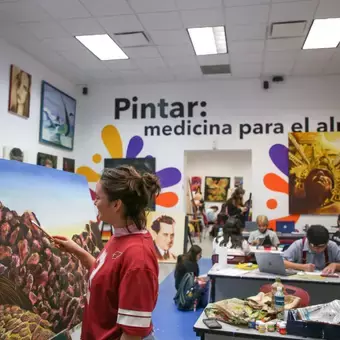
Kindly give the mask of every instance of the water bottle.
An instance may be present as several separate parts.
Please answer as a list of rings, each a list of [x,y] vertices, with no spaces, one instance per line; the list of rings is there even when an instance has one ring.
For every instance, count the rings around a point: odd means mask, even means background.
[[[218,231],[218,233],[217,237],[219,237],[223,236],[223,229],[221,226]]]
[[[283,291],[282,286],[277,286],[277,290],[274,296],[274,308],[277,314],[277,319],[280,320],[284,320],[284,308],[285,304],[284,295]]]

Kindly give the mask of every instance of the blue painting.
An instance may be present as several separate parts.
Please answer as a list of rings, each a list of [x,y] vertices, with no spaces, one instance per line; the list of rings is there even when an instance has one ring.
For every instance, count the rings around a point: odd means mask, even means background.
[[[62,235],[71,238],[80,246],[94,256],[98,255],[103,246],[101,240],[94,206],[91,199],[87,181],[85,177],[71,173],[50,168],[13,161],[0,159],[0,321],[0,334],[6,339],[51,339],[59,334],[70,335],[72,331],[81,321],[87,286],[86,276],[87,272],[76,257],[62,251],[54,245],[52,235]]]
[[[74,144],[76,109],[76,100],[53,86],[46,82],[42,82],[41,107],[40,132],[40,142],[45,143],[69,150],[73,150]]]

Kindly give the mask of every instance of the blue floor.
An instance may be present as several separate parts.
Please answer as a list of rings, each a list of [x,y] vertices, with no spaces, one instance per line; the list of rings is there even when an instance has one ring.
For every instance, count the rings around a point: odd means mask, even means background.
[[[174,273],[172,272],[164,279],[159,288],[159,295],[157,305],[152,317],[153,321],[156,338],[158,340],[198,340],[193,330],[193,327],[196,321],[202,312],[202,309],[198,310],[195,312],[186,312],[178,311],[173,301],[173,298],[176,293],[174,279]],[[211,259],[201,259],[199,263],[200,271],[202,275],[207,273],[211,267]]]

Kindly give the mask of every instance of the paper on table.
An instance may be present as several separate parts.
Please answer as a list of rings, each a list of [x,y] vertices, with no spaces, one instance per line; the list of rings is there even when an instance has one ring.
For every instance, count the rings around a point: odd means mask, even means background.
[[[322,272],[320,271],[315,271],[313,272],[298,272],[298,275],[302,275],[313,276],[321,276],[322,274]]]
[[[242,276],[248,273],[249,271],[244,270],[236,268],[227,268],[219,267],[219,265],[215,267],[216,272],[217,271],[221,274],[223,274],[227,276]]]

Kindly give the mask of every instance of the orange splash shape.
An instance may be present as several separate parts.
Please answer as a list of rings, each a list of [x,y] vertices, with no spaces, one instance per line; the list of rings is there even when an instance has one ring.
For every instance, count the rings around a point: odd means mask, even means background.
[[[275,199],[270,199],[267,201],[267,205],[268,209],[269,209],[273,210],[277,208],[278,204],[277,200]]]
[[[92,158],[93,162],[97,164],[101,162],[102,158],[103,157],[99,154],[97,153],[95,154],[94,154]]]
[[[76,172],[77,174],[85,176],[88,182],[98,182],[100,178],[100,175],[90,168],[86,166],[82,166],[78,168],[77,168]]]
[[[111,125],[106,125],[103,129],[101,134],[103,142],[112,158],[123,158],[123,146],[120,134],[118,130],[115,126]]]
[[[269,229],[276,230],[276,222],[279,221],[291,221],[295,223],[297,222],[300,217],[300,215],[290,215],[285,217],[279,218],[272,220],[269,221]]]
[[[174,206],[178,203],[178,196],[173,192],[168,192],[164,193],[161,193],[156,199],[156,204],[163,207],[170,208]]]
[[[264,181],[264,185],[269,189],[273,191],[288,194],[289,190],[288,184],[287,181],[286,181],[276,174],[274,173],[269,173],[265,175],[263,181]]]

